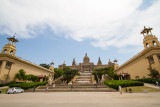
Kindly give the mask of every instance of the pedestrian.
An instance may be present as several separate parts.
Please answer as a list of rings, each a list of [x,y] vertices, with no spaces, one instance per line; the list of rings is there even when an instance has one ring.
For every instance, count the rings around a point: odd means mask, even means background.
[[[48,92],[48,85],[46,88],[46,92]]]
[[[53,88],[55,88],[55,83],[53,83]]]
[[[36,90],[35,85],[33,88],[33,92],[35,92],[35,88]]]
[[[73,84],[71,84],[71,88],[73,88]]]
[[[120,94],[122,94],[122,90],[120,85],[119,88]]]
[[[157,80],[155,85],[159,85],[158,81]]]
[[[96,89],[98,85],[96,82]]]

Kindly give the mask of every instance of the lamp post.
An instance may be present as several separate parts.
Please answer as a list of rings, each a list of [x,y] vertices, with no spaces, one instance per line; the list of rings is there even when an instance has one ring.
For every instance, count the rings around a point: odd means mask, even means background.
[[[125,80],[125,74],[123,72],[123,75],[125,87],[126,93],[127,91]]]

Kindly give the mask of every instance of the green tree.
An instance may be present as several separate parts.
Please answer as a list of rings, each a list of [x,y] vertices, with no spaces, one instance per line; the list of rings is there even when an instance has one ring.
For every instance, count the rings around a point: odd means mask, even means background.
[[[114,67],[110,67],[106,68],[96,69],[91,73],[95,76],[96,81],[98,82],[102,79],[102,75],[106,74],[111,78],[115,80],[118,80],[118,76],[115,72],[114,74]]]
[[[76,70],[72,70],[68,67],[64,67],[63,69],[64,73],[63,77],[64,75],[64,80],[67,80],[67,84],[70,80],[71,82],[71,80],[75,75],[79,75],[78,71]]]
[[[148,74],[151,78],[158,79],[159,77],[160,76],[158,71],[154,69],[153,69],[150,65],[148,69],[150,72],[150,74]]]
[[[109,67],[107,70],[107,75],[113,79],[116,80],[118,80],[118,76],[115,72],[114,74],[114,67]]]
[[[56,79],[63,75],[63,73],[64,73],[62,69],[55,68],[54,71],[55,72],[54,77]]]
[[[105,74],[105,70],[102,68],[100,69],[95,69],[92,73],[95,77],[96,81],[99,83],[102,78],[102,75]]]
[[[27,78],[26,74],[25,76],[25,71],[22,69],[18,70],[20,71],[15,75],[15,78],[19,79],[21,81],[25,81]]]
[[[43,67],[49,69],[50,65],[48,64],[43,63],[39,65]]]
[[[27,76],[27,80],[30,81],[36,82],[38,80],[38,76],[36,76],[31,74],[29,75],[25,75]]]
[[[18,70],[20,71],[15,75],[15,79],[16,78],[21,81],[26,81],[26,80],[35,82],[36,81],[38,80],[38,76],[33,75],[29,74],[31,75],[26,75],[24,70],[22,69]]]

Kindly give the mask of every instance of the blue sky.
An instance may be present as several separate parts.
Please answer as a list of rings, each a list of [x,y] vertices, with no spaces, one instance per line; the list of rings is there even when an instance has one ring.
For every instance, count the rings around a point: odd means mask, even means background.
[[[0,0],[0,17],[1,15],[0,24],[0,51],[7,42],[6,38],[12,36],[16,31],[16,38],[20,41],[16,45],[17,48],[16,55],[37,64],[44,63],[49,64],[52,60],[55,64],[54,67],[57,67],[65,61],[67,65],[71,65],[74,57],[75,57],[77,63],[81,63],[86,52],[87,52],[91,62],[97,65],[98,58],[100,55],[103,64],[107,64],[109,59],[113,60],[116,59],[118,60],[120,65],[135,55],[143,49],[143,36],[139,34],[145,24],[146,27],[153,27],[153,34],[160,38],[159,22],[160,16],[159,12],[160,8],[160,0],[112,0],[114,1],[106,0],[75,0],[68,0],[67,2],[64,0],[39,0],[38,5],[36,0],[32,2],[25,0]]]

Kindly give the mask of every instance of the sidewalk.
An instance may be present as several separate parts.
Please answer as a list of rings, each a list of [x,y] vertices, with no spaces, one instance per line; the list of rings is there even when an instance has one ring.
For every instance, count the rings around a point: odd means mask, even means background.
[[[160,89],[160,86],[156,86],[153,84],[148,83],[144,83],[144,86],[153,88]]]
[[[10,88],[7,86],[2,86],[4,87],[0,87],[0,91],[2,89]]]

